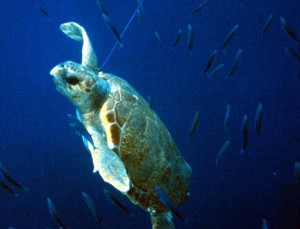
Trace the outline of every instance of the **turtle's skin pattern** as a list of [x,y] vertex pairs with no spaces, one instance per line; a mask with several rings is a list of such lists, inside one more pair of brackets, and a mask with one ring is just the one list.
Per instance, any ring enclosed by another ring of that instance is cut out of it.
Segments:
[[157,201],[155,186],[159,186],[166,191],[173,203],[176,205],[185,201],[189,191],[189,185],[191,173],[190,167],[181,156],[171,136],[165,126],[157,115],[150,107],[143,97],[132,87],[125,81],[110,74],[99,73],[100,77],[106,79],[111,89],[110,93],[100,110],[100,119],[105,130],[108,144],[121,159],[124,163],[132,185],[131,189],[127,192],[127,196],[135,203],[146,209],[151,208],[151,203]]
[[189,194],[189,187],[192,171],[187,162],[183,159],[170,134],[165,126],[141,95],[123,79],[113,75],[97,71],[97,60],[87,34],[82,26],[74,22],[61,24],[61,30],[72,39],[83,41],[82,56],[82,63],[80,64],[70,61],[65,62],[54,67],[50,73],[53,77],[57,90],[74,104],[77,110],[77,117],[84,126],[93,140],[93,144],[82,136],[84,142],[91,154],[94,166],[94,172],[98,172],[105,182],[109,183],[124,194],[135,204],[150,212],[153,229],[167,229],[174,228],[171,212],[163,205],[156,192],[155,187],[159,187],[166,192],[172,202],[176,206],[184,202]]

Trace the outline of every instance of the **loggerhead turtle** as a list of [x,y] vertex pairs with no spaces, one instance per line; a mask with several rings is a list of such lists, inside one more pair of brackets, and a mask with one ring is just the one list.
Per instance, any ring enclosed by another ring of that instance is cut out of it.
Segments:
[[76,107],[77,118],[85,127],[92,139],[92,143],[82,136],[85,145],[91,153],[94,167],[94,173],[98,171],[103,180],[109,183],[124,194],[135,204],[148,211],[151,216],[152,228],[160,229],[165,228],[175,228],[172,219],[172,214],[162,203],[154,188],[158,186],[166,192],[175,206],[184,202],[189,194],[189,187],[192,171],[189,165],[182,157],[166,127],[140,94],[124,80],[116,76],[97,70],[97,59],[87,34],[83,27],[74,22],[61,24],[60,29],[70,38],[83,42],[82,51],[82,63],[80,64],[70,61],[65,62],[54,67],[50,73],[53,77],[57,90],[71,101]]

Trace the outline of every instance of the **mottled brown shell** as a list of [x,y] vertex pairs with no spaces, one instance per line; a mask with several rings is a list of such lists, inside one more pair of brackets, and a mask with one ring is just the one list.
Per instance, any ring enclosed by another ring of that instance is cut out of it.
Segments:
[[102,124],[105,129],[108,145],[121,159],[124,163],[132,184],[132,188],[126,194],[132,202],[139,205],[145,209],[155,210],[157,212],[162,207],[155,191],[155,186],[159,186],[166,191],[173,203],[177,205],[185,201],[189,191],[189,186],[191,174],[191,168],[181,156],[178,149],[175,144],[167,129],[160,119],[138,92],[134,89],[125,81],[115,76],[100,73],[99,76],[107,80],[111,89],[110,95],[100,110],[100,117]]

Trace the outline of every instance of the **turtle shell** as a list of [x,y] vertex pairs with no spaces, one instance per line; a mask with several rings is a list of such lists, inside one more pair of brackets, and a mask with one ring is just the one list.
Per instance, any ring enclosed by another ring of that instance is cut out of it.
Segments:
[[170,134],[163,123],[141,95],[125,81],[115,76],[108,74],[99,73],[99,77],[106,79],[111,88],[110,93],[106,101],[101,108],[100,113],[101,122],[105,130],[108,145],[121,159],[124,163],[131,182],[131,188],[126,194],[132,202],[139,205],[145,209],[158,211],[158,207],[160,202],[154,187],[159,186],[167,193],[174,204],[177,205],[185,201],[189,192],[189,186],[191,174],[191,169],[187,162],[183,159]]

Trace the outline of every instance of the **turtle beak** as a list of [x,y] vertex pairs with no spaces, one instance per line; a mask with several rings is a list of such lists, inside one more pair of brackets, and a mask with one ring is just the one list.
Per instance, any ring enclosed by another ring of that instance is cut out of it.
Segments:
[[80,81],[80,80],[74,68],[69,68],[64,65],[61,64],[56,66],[50,71],[50,74],[54,77],[54,81],[57,81],[61,83],[67,83],[70,85],[77,85]]
[[51,75],[57,79],[64,74],[64,68],[62,66],[58,65],[56,66],[50,71],[50,75]]

